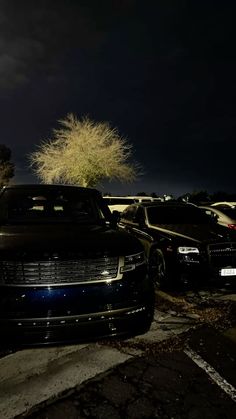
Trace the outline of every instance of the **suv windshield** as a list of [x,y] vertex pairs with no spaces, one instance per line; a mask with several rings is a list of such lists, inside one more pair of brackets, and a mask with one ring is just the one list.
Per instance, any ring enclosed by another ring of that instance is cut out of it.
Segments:
[[169,207],[156,207],[147,207],[147,214],[148,220],[150,224],[204,224],[212,222],[211,217],[207,215],[201,210],[197,208],[189,206],[190,207],[177,207],[173,206]]
[[6,224],[23,223],[62,223],[72,222],[81,223],[96,223],[103,221],[104,217],[96,201],[95,197],[88,194],[79,193],[73,190],[45,189],[30,190],[30,188],[18,189],[6,189],[1,196],[0,201],[0,212],[1,222]]

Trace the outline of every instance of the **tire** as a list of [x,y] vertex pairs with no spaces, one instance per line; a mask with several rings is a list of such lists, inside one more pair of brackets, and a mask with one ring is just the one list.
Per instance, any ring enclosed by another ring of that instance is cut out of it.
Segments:
[[151,251],[149,258],[149,275],[154,284],[155,289],[164,288],[168,287],[169,283],[167,274],[165,258],[161,250],[159,249],[155,249]]
[[154,314],[154,306],[153,306],[145,317],[140,323],[135,333],[135,335],[140,335],[144,334],[149,331],[150,328],[153,320]]

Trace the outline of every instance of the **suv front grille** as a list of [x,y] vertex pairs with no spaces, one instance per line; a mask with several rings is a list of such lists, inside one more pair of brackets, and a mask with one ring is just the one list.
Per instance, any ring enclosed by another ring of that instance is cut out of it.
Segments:
[[210,263],[212,267],[220,268],[222,267],[231,266],[236,267],[236,243],[232,242],[228,242],[230,243],[222,243],[209,245],[209,251]]
[[10,260],[0,261],[0,284],[11,285],[49,285],[83,283],[94,282],[103,280],[115,279],[118,274],[118,269],[119,257],[101,257],[93,259],[87,258],[71,260],[54,260],[14,261]]

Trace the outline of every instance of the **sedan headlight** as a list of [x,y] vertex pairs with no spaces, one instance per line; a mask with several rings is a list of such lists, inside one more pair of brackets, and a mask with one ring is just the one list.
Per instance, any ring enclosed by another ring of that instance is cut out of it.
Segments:
[[196,247],[178,247],[178,253],[182,254],[186,254],[193,253],[199,254],[199,249]]
[[120,269],[121,274],[122,273],[136,269],[136,267],[137,267],[144,264],[146,261],[145,255],[144,252],[141,252],[136,254],[125,256],[124,259],[124,267],[123,265]]

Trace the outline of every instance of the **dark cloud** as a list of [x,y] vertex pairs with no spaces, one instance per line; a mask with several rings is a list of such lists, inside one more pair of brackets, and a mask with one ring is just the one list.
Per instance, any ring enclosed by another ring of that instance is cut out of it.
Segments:
[[43,53],[43,48],[41,44],[33,40],[29,39],[21,38],[23,39],[4,40],[3,38],[0,42],[0,89],[7,89],[11,90],[16,87],[24,85],[30,81],[30,76],[32,68],[37,61],[42,57]]
[[1,0],[0,5],[0,134],[3,142],[10,146],[19,168],[18,174],[29,176],[25,155],[34,150],[41,140],[49,137],[58,120],[71,111],[79,116],[87,115],[96,120],[107,120],[133,143],[136,158],[145,168],[145,176],[132,187],[132,193],[138,190],[159,190],[166,188],[168,193],[183,192],[197,188],[213,190],[225,189],[230,191],[234,189],[235,122],[236,65],[234,40],[235,36],[235,7],[233,2],[212,1],[165,0],[145,2],[137,0],[105,0],[101,1],[83,0],[38,0],[34,2],[30,0]]
[[25,83],[34,82],[34,76],[41,77],[49,81],[54,80],[58,77],[60,80],[70,62],[75,50],[90,48],[95,51],[103,36],[99,31],[83,5],[73,1],[64,2],[62,1],[53,1],[49,2],[41,1],[34,2],[30,1],[16,1],[12,0],[11,2],[1,2],[0,6],[2,10],[0,23],[2,36],[0,43],[0,88],[11,89],[17,86]]

